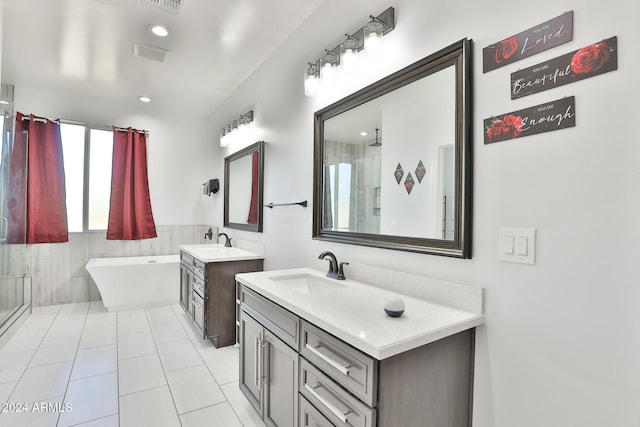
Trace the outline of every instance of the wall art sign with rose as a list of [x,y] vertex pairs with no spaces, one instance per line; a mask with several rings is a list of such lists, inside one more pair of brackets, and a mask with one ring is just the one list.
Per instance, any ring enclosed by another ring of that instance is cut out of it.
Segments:
[[552,48],[572,40],[573,32],[573,11],[569,11],[559,16],[499,42],[483,48],[483,73],[485,73]]
[[617,70],[617,37],[613,37],[567,54],[536,65],[532,67],[515,72],[511,74],[511,99],[515,99],[540,92],[612,71]]
[[496,116],[484,120],[484,144],[488,144],[541,133],[548,132],[575,126],[575,97],[572,96],[514,112]]

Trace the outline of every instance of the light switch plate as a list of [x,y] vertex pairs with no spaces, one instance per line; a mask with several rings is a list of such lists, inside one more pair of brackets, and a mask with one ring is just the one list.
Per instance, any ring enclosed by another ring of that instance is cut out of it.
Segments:
[[498,259],[504,261],[529,264],[535,264],[535,249],[536,229],[514,228],[499,228],[499,248]]

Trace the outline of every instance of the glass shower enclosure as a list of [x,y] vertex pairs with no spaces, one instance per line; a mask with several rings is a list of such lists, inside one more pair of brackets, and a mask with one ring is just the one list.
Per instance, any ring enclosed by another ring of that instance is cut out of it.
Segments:
[[30,305],[30,287],[26,286],[27,280],[26,211],[26,174],[27,170],[26,155],[26,145],[14,144],[13,91],[13,85],[0,84],[0,108],[2,128],[2,143],[0,157],[0,337],[11,325]]

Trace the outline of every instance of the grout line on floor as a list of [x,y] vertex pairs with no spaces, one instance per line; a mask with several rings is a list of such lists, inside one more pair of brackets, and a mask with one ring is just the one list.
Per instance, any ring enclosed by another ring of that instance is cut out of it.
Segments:
[[[76,345],[76,350],[74,354],[74,358],[72,362],[71,370],[69,371],[69,375],[65,389],[63,397],[62,402],[65,402],[68,390],[71,382],[71,378],[76,362],[79,346],[80,342],[81,342],[85,327],[88,311],[89,306],[87,306],[87,311],[84,315],[84,319],[80,336]],[[52,325],[62,309],[63,305],[61,305],[52,323]],[[60,421],[60,417],[62,416],[62,412],[60,412],[57,417],[56,426]]]
[[[180,415],[177,409],[174,396],[172,391],[167,377],[167,373],[164,366],[158,347],[155,337],[151,329],[151,324],[148,317],[148,313],[146,309],[144,311],[150,330],[150,333],[153,341],[156,348],[156,354],[158,355],[158,359],[162,368],[162,371],[166,382],[166,386],[170,394],[175,412],[179,420],[180,424],[182,424],[180,420]],[[158,388],[163,386],[155,387],[153,388]]]
[[70,427],[82,426],[84,424],[111,417],[115,415],[119,415],[116,413],[115,414],[111,414],[100,417],[74,424],[69,426]]

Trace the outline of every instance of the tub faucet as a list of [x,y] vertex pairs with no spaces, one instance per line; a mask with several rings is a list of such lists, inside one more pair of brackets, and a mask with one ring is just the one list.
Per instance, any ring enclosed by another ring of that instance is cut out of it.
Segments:
[[231,242],[232,239],[225,233],[220,233],[219,232],[218,237],[223,236],[225,237],[225,242],[224,246],[227,247],[232,247]]
[[343,265],[348,264],[347,262],[340,263],[338,268],[338,262],[336,256],[332,252],[326,251],[319,254],[319,259],[324,259],[327,257],[329,257],[330,266],[328,271],[327,276],[328,277],[339,280],[346,280],[344,273]]
[[212,240],[213,232],[211,226],[206,233],[205,232],[204,236],[205,241],[208,237],[209,240]]

